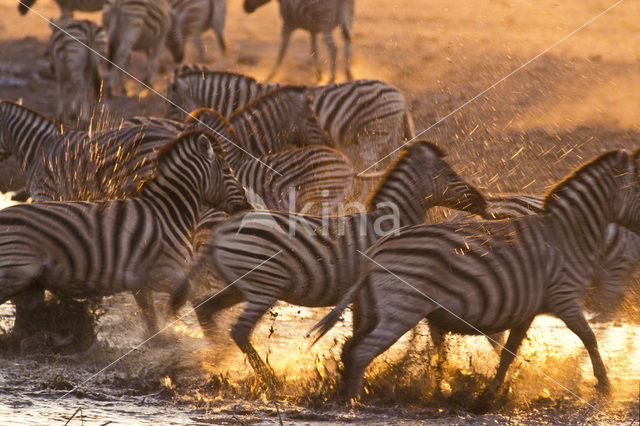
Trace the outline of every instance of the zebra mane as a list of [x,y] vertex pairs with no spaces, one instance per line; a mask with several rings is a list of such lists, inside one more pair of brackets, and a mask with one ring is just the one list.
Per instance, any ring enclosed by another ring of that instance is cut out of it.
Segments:
[[285,85],[272,90],[259,96],[252,101],[239,108],[230,115],[229,120],[235,117],[244,113],[248,110],[253,109],[257,105],[264,101],[264,99],[269,98],[283,92],[291,92],[303,94],[306,94],[307,89],[306,86],[301,86]]
[[367,205],[367,210],[371,210],[373,201],[379,194],[379,193],[387,181],[394,173],[398,169],[411,160],[411,151],[417,149],[417,147],[428,147],[438,158],[442,158],[446,157],[446,152],[434,143],[426,140],[417,140],[407,145],[400,153],[394,162],[387,169],[385,173],[380,180],[377,187],[370,195],[367,200],[366,207]]
[[[235,130],[229,121],[217,111],[211,108],[203,107],[195,110],[191,111],[185,120],[185,124],[188,126],[202,126],[204,122],[205,129],[210,131],[212,131],[205,126],[210,126],[213,130],[218,131],[219,127],[211,124],[201,118],[203,116],[211,116],[213,120],[217,121],[220,125],[224,127],[226,131],[229,131],[234,140],[229,142],[234,145],[238,143],[239,138]],[[214,134],[214,136],[220,147],[220,151],[218,153],[224,157],[227,153],[224,143]]]
[[571,190],[576,186],[576,182],[583,181],[585,176],[594,175],[597,171],[605,169],[611,170],[610,174],[616,176],[629,171],[630,156],[627,151],[619,149],[604,153],[575,170],[568,176],[554,186],[544,198],[543,203],[543,211],[547,211],[558,203],[564,193]]
[[220,153],[223,152],[219,142],[215,135],[208,131],[204,129],[191,129],[181,133],[175,138],[158,149],[157,154],[157,160],[158,168],[165,161],[167,157],[174,149],[178,145],[182,143],[182,141],[196,135],[201,134],[205,136],[210,140],[214,141],[219,145],[217,150],[215,146],[211,148],[213,148],[217,155],[222,157]]
[[21,109],[26,110],[38,116],[44,120],[47,121],[52,124],[59,128],[59,127],[54,120],[46,116],[40,112],[36,110],[19,103],[9,100],[0,100],[0,106],[3,104],[12,105]]

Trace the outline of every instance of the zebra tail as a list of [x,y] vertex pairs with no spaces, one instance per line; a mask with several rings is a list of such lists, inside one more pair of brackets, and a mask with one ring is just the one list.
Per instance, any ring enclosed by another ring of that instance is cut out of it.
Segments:
[[339,320],[343,312],[349,304],[353,302],[358,292],[367,280],[366,276],[362,276],[350,290],[345,295],[339,303],[322,319],[310,330],[306,337],[310,338],[313,334],[314,340],[310,346],[310,347],[316,344]]

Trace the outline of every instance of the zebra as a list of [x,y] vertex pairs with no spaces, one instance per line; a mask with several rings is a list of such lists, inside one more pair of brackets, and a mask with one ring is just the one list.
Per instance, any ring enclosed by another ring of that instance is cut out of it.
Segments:
[[50,22],[50,26],[53,32],[49,41],[48,49],[52,68],[56,77],[58,93],[57,113],[59,120],[63,121],[67,118],[78,119],[80,127],[86,127],[90,119],[91,107],[99,99],[102,83],[99,59],[88,47],[96,51],[104,57],[106,53],[106,37],[103,29],[93,22],[86,20],[63,20]]
[[[306,106],[301,102],[299,112],[292,117],[299,119],[297,115],[308,116],[310,111],[334,146],[344,152],[357,167],[368,166],[373,163],[391,147],[402,141],[411,140],[414,136],[413,120],[405,98],[398,89],[384,82],[376,80],[356,80],[345,83],[306,88]],[[185,67],[178,67],[167,89],[167,97],[171,102],[167,115],[175,119],[184,117],[178,106],[187,112],[203,107],[213,108],[227,118],[234,112],[244,107],[258,98],[277,89],[282,89],[290,93],[294,90],[302,91],[303,87],[261,84],[251,77],[238,74],[212,71],[200,66],[189,65]]]
[[414,136],[413,121],[406,100],[398,89],[387,83],[377,80],[355,80],[343,83],[310,88],[308,98],[309,107],[319,123],[333,142],[334,146],[345,153],[357,167],[368,166],[377,161],[380,156],[386,155],[390,146],[396,146],[398,142],[411,140]]
[[212,71],[201,65],[189,64],[175,68],[174,75],[167,87],[167,98],[170,102],[168,107],[167,116],[174,119],[183,119],[187,116],[183,111],[191,111],[204,107],[210,108],[218,112],[224,117],[228,119],[234,111],[243,107],[259,97],[282,86],[279,85],[267,85],[261,84],[251,77],[236,73]]
[[545,198],[542,213],[509,220],[449,223],[410,226],[377,242],[363,256],[360,276],[351,290],[333,310],[313,328],[318,339],[325,334],[337,321],[348,304],[355,301],[354,315],[362,319],[353,336],[344,344],[342,353],[343,376],[348,398],[357,397],[362,386],[363,374],[369,363],[424,318],[442,330],[465,334],[489,334],[509,329],[510,334],[502,353],[496,374],[477,401],[476,409],[486,409],[504,379],[506,372],[535,316],[542,313],[551,313],[563,321],[582,341],[589,353],[600,392],[608,392],[610,385],[594,334],[582,313],[582,296],[595,274],[598,257],[603,248],[609,223],[615,223],[637,233],[640,229],[640,213],[637,206],[640,189],[638,180],[639,150],[631,154],[623,150],[606,152],[580,168],[554,187]]
[[312,214],[338,214],[342,202],[357,190],[380,177],[379,173],[358,174],[349,160],[340,151],[324,146],[310,146],[281,151],[257,157],[249,155],[244,149],[243,144],[231,124],[215,111],[207,108],[202,108],[192,112],[186,122],[187,125],[213,129],[220,137],[220,141],[225,153],[225,158],[244,187],[250,191],[250,199],[255,207]]
[[170,0],[171,4],[177,15],[177,25],[181,34],[183,34],[185,40],[191,35],[195,46],[198,52],[198,59],[200,62],[204,61],[205,53],[203,44],[201,38],[201,34],[209,28],[213,30],[216,36],[224,67],[227,49],[223,33],[226,16],[226,0]]
[[256,99],[233,113],[228,119],[235,130],[245,150],[256,156],[262,156],[298,146],[315,145],[333,146],[333,142],[318,122],[317,118],[308,108],[306,104],[306,90],[300,87],[290,86],[276,89]]
[[[75,10],[86,12],[92,12],[101,11],[103,7],[109,0],[54,0],[60,9],[61,11],[61,18],[72,18],[74,9]],[[31,8],[35,4],[36,0],[20,0],[18,6],[18,10],[21,15],[25,15]]]
[[121,74],[113,68],[114,63],[120,66],[127,66],[131,50],[145,50],[147,57],[146,72],[143,81],[146,85],[151,85],[155,74],[161,49],[164,44],[169,48],[175,62],[180,63],[184,56],[184,49],[182,36],[177,25],[175,13],[169,4],[167,0],[113,0],[104,5],[102,22],[104,27],[108,32],[108,47],[107,66],[108,82],[105,93],[110,97],[114,90],[119,89],[125,92]]
[[[339,25],[344,40],[345,60],[345,71],[347,80],[353,79],[350,67],[351,57],[351,41],[354,12],[354,0],[279,0],[280,14],[283,20],[281,42],[276,62],[265,81],[270,81],[276,73],[283,60],[292,32],[299,28],[309,31],[311,38],[311,55],[315,64],[317,80],[320,81],[322,77],[318,58],[317,41],[317,34],[322,33],[330,55],[331,63],[331,73],[330,82],[335,82],[337,51],[332,32]],[[269,0],[244,0],[244,10],[250,14],[263,5],[269,2]]]
[[[185,248],[188,244],[187,236],[194,227],[201,212],[210,207],[218,208],[230,214],[248,208],[243,190],[222,158],[215,154],[212,144],[217,143],[210,133],[200,130],[193,130],[182,134],[160,150],[156,177],[145,182],[138,197],[119,201],[89,202],[54,202],[12,206],[0,211],[0,225],[3,230],[0,241],[0,304],[19,295],[33,286],[40,286],[60,296],[74,298],[108,295],[124,291],[133,291],[144,312],[153,312],[153,305],[148,303],[150,289],[168,292],[173,291],[174,284],[182,282],[186,263]],[[155,315],[146,318],[149,332],[156,332]]]
[[[249,359],[253,368],[263,377],[269,377],[268,370],[249,341],[250,332],[263,314],[278,300],[298,305],[312,307],[331,306],[340,301],[358,275],[357,249],[364,250],[384,234],[396,232],[401,226],[423,222],[427,208],[438,205],[483,213],[485,204],[483,196],[460,177],[443,159],[444,153],[435,145],[426,141],[416,141],[404,149],[394,168],[390,170],[368,202],[369,211],[335,216],[315,216],[273,211],[254,211],[235,215],[215,227],[207,243],[203,245],[193,267],[189,273],[192,282],[197,282],[202,270],[209,266],[223,285],[234,283],[215,297],[198,304],[197,315],[204,332],[208,332],[213,326],[212,316],[217,312],[240,302],[246,302],[242,315],[231,331],[232,338]],[[173,294],[174,308],[181,298],[179,294]],[[254,272],[255,265],[271,259]],[[347,209],[358,209],[358,205],[349,205]]]

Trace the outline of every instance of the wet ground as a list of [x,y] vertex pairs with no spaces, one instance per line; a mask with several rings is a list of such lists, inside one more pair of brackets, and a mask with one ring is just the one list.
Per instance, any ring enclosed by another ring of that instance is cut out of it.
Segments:
[[[192,317],[170,326],[165,334],[130,353],[144,338],[140,315],[128,294],[107,299],[97,327],[98,343],[83,353],[68,355],[50,354],[46,346],[23,346],[23,352],[4,347],[0,351],[0,422],[63,424],[75,414],[69,424],[192,423],[196,424],[325,423],[558,423],[630,423],[639,418],[640,364],[638,296],[629,295],[625,312],[615,321],[594,325],[614,386],[610,399],[597,399],[588,356],[578,340],[555,319],[539,318],[510,373],[509,388],[492,413],[478,416],[466,410],[473,394],[483,387],[495,368],[498,358],[483,338],[451,338],[444,396],[434,397],[433,370],[428,368],[431,352],[427,329],[421,324],[412,341],[410,334],[374,363],[366,377],[367,390],[362,405],[348,408],[338,403],[335,390],[336,367],[340,346],[348,332],[348,319],[309,351],[305,333],[326,311],[280,306],[264,318],[253,339],[260,354],[267,359],[284,385],[273,390],[257,384],[250,368],[226,334],[236,311],[225,316],[214,346],[202,338]],[[354,33],[354,75],[358,78],[378,78],[394,84],[404,93],[412,109],[417,130],[446,150],[456,170],[486,192],[543,193],[572,169],[606,149],[640,147],[640,113],[640,3],[626,0],[546,53],[549,48],[615,3],[611,1],[591,0],[580,2],[497,0],[452,3],[444,0],[357,0]],[[0,98],[22,101],[52,117],[55,113],[55,91],[45,54],[49,29],[38,15],[18,16],[14,0],[0,0]],[[241,10],[241,1],[230,1],[226,33],[230,49],[227,68],[264,78],[274,60],[279,38],[276,2],[247,17]],[[137,114],[162,115],[164,103],[132,82],[128,82],[129,96],[107,101],[104,116],[111,120]],[[313,82],[307,35],[297,32],[277,81],[300,84]],[[13,320],[11,303],[0,306],[0,327],[9,331]],[[51,1],[38,0],[35,8],[48,18],[59,13]],[[205,36],[212,67],[220,64],[211,33]],[[141,76],[143,55],[135,54],[132,63],[133,73]],[[162,92],[167,74],[160,73],[153,87]],[[170,69],[167,56],[163,68]]]

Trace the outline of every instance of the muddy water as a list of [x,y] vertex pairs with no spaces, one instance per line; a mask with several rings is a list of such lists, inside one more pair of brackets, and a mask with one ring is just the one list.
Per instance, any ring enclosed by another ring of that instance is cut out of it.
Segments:
[[[164,333],[132,351],[144,338],[140,315],[131,296],[123,294],[104,300],[104,313],[97,322],[98,343],[83,353],[72,355],[55,355],[41,350],[23,349],[23,355],[12,354],[0,357],[0,422],[22,424],[63,424],[75,414],[70,424],[241,424],[271,424],[281,419],[287,423],[323,424],[339,422],[354,423],[367,422],[411,424],[421,422],[501,423],[512,419],[520,421],[617,423],[631,421],[638,416],[638,394],[640,383],[640,327],[624,322],[598,324],[594,327],[614,387],[610,400],[598,399],[593,389],[595,383],[589,359],[579,340],[557,320],[547,317],[537,318],[511,370],[509,388],[496,412],[481,416],[471,415],[464,408],[493,372],[499,359],[483,337],[449,337],[450,354],[445,374],[444,397],[433,398],[434,383],[428,367],[431,353],[427,327],[421,324],[372,364],[366,379],[367,394],[363,406],[345,407],[337,403],[334,390],[336,363],[344,337],[349,335],[349,315],[317,345],[310,349],[305,334],[327,310],[278,305],[266,316],[255,332],[253,340],[259,352],[271,365],[283,384],[278,389],[268,389],[255,382],[252,372],[239,351],[231,342],[227,332],[240,310],[231,310],[220,318],[218,335],[214,345],[203,339],[193,315],[185,308],[185,317],[174,323],[167,322]],[[0,307],[0,327],[9,331],[13,321],[13,307],[9,303]],[[159,296],[158,305],[163,307],[167,299]]]

